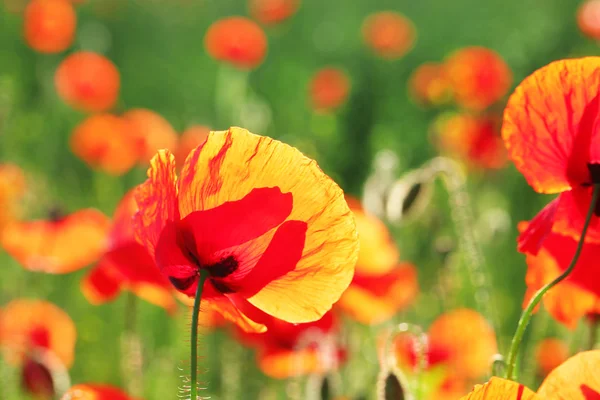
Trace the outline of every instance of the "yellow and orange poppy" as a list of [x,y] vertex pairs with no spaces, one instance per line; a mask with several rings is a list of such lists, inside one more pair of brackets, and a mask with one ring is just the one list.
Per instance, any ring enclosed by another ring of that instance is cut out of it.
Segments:
[[193,125],[186,129],[181,135],[174,153],[176,162],[179,165],[183,165],[187,156],[197,147],[203,144],[208,137],[210,130],[207,126],[199,125]]
[[547,375],[565,361],[569,358],[569,348],[565,342],[556,338],[545,338],[536,345],[535,357],[539,373],[543,376]]
[[450,84],[446,75],[443,65],[439,63],[428,62],[421,65],[414,70],[409,79],[409,92],[411,96],[417,103],[425,105],[440,105],[451,99],[451,91]]
[[141,154],[140,162],[146,166],[154,154],[160,149],[168,149],[174,152],[177,146],[178,136],[174,129],[167,120],[155,112],[147,109],[133,109],[123,114],[123,118],[129,122],[129,128],[140,149]]
[[350,81],[346,73],[341,69],[333,67],[326,67],[316,72],[311,79],[309,86],[309,91],[312,107],[317,111],[324,112],[332,110],[342,105],[346,100],[348,96],[350,88]]
[[600,38],[600,0],[587,0],[582,2],[577,12],[577,23],[582,33],[592,39],[599,40]]
[[19,210],[19,202],[24,195],[26,188],[26,184],[24,172],[15,164],[5,163],[0,164],[0,238],[1,238],[4,227],[18,218]]
[[211,132],[206,142],[189,154],[178,178],[174,157],[168,150],[162,150],[153,158],[146,182],[137,188],[136,197],[139,208],[134,220],[138,240],[145,245],[161,270],[179,291],[194,298],[198,285],[200,272],[209,274],[202,291],[202,307],[216,309],[225,317],[249,331],[264,331],[266,327],[245,313],[251,306],[290,323],[317,321],[336,302],[351,281],[358,252],[358,241],[354,220],[340,188],[319,169],[317,165],[294,148],[269,138],[255,135],[241,128],[231,128],[227,131]]
[[364,42],[380,57],[388,59],[397,59],[403,56],[413,48],[416,37],[416,31],[412,21],[400,13],[389,11],[382,11],[368,16],[365,20],[362,27],[362,33]]
[[496,377],[492,377],[488,382],[482,385],[476,385],[471,393],[461,398],[461,400],[542,400],[542,398],[523,385],[513,381],[511,381]]
[[280,23],[291,17],[297,10],[299,6],[300,0],[249,0],[249,10],[252,17],[261,23],[267,25],[272,25]]
[[133,400],[133,398],[128,396],[125,392],[118,388],[109,385],[101,384],[79,384],[72,387],[62,396],[61,400]]
[[25,40],[30,47],[35,50],[42,53],[56,53],[61,52],[70,47],[74,39],[77,19],[75,11],[72,4],[69,0],[31,0],[25,9],[24,18],[24,32]]

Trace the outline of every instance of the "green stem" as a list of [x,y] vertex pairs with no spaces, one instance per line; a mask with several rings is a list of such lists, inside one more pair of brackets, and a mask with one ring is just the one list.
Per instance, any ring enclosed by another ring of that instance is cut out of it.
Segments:
[[208,276],[208,272],[201,268],[199,275],[198,284],[195,296],[192,318],[191,335],[191,353],[190,376],[190,400],[197,400],[198,385],[197,382],[197,349],[198,327],[198,319],[200,310],[200,306],[203,289],[204,284]]
[[589,326],[589,339],[587,347],[587,350],[594,350],[597,341],[599,324],[600,322],[600,318],[598,315],[594,315],[590,317]]
[[512,340],[507,360],[506,378],[510,380],[515,379],[515,368],[518,351],[528,324],[535,308],[540,302],[545,294],[552,288],[570,275],[574,269],[583,248],[587,231],[596,207],[600,190],[600,185],[596,184],[593,189],[592,198],[586,217],[579,241],[574,255],[568,268],[559,276],[536,292],[523,312],[518,323],[517,329]]

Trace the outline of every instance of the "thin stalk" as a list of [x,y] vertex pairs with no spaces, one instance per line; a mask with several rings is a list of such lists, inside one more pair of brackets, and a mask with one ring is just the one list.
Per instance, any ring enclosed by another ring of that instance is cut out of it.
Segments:
[[199,275],[198,284],[195,296],[192,316],[191,337],[191,353],[190,376],[191,387],[190,388],[190,400],[197,400],[198,398],[197,394],[198,390],[197,383],[197,356],[198,322],[202,293],[204,284],[208,276],[208,271],[201,269]]
[[515,368],[518,351],[528,324],[535,308],[540,302],[545,294],[552,288],[570,275],[574,269],[583,248],[587,231],[596,207],[600,190],[600,185],[596,184],[593,189],[592,199],[590,205],[576,250],[571,262],[567,269],[559,276],[536,292],[523,312],[518,323],[517,329],[513,337],[507,359],[506,379],[511,380],[515,378]]
[[590,317],[589,324],[589,336],[588,341],[587,350],[592,350],[594,349],[597,342],[598,334],[600,319],[598,315],[594,315]]
[[121,358],[123,378],[127,384],[127,388],[129,393],[136,396],[142,395],[143,387],[143,358],[141,341],[136,331],[136,322],[137,296],[130,291],[127,295],[124,314],[125,319],[124,330],[121,340]]

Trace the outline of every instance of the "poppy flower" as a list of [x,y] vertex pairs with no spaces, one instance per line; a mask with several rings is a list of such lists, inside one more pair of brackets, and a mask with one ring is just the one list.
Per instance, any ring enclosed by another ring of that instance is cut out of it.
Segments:
[[582,2],[577,11],[577,21],[579,28],[583,34],[589,37],[589,38],[599,40],[600,38],[600,0],[588,0],[583,2]]
[[348,96],[350,88],[350,82],[348,77],[345,72],[340,69],[333,67],[327,67],[318,71],[311,79],[309,86],[311,102],[313,107],[316,111],[326,112],[341,106],[346,100]]
[[163,307],[170,312],[176,311],[176,304],[172,292],[172,286],[166,277],[162,274],[145,248],[135,240],[132,223],[133,216],[138,209],[132,190],[123,197],[116,209],[108,239],[108,248],[96,265],[87,275],[81,283],[82,292],[91,304],[102,304],[115,298],[124,289],[132,292],[151,303]]
[[17,165],[7,163],[3,164],[0,164],[0,237],[5,226],[16,219],[18,215],[18,203],[25,193],[26,187],[25,177],[23,172]]
[[[106,238],[110,225],[109,219],[97,210],[91,209],[84,209],[65,216],[59,216],[46,220],[38,220],[12,223],[6,227],[2,236],[2,245],[6,252],[13,257],[26,269],[31,271],[60,274],[76,271],[97,260],[107,247]],[[77,242],[77,246],[72,245]]]
[[453,53],[445,62],[445,73],[450,83],[451,89],[457,104],[462,107],[475,110],[483,110],[501,99],[508,91],[512,82],[512,73],[505,61],[494,50],[474,46],[461,49]]
[[136,194],[139,209],[134,221],[137,237],[146,247],[162,271],[179,291],[194,298],[201,272],[208,273],[202,292],[202,306],[214,309],[246,330],[264,331],[265,326],[253,321],[243,310],[253,306],[273,316],[294,324],[318,320],[339,298],[351,281],[358,252],[358,241],[354,220],[340,188],[320,170],[317,164],[292,147],[266,137],[255,135],[241,128],[231,128],[227,131],[211,132],[206,142],[189,154],[178,178],[174,157],[168,150],[160,150],[151,162],[147,181],[138,187]]
[[299,0],[249,0],[249,7],[252,17],[263,24],[268,25],[272,25],[280,23],[289,18],[295,13],[299,5]]
[[363,40],[378,56],[388,59],[397,59],[403,56],[413,48],[416,37],[416,32],[413,23],[406,17],[399,13],[388,11],[373,13],[366,18],[363,24],[362,29]]
[[539,372],[542,376],[546,376],[553,370],[569,358],[569,350],[567,345],[564,341],[554,338],[545,338],[536,345],[535,356]]
[[570,358],[555,369],[547,376],[538,389],[538,395],[543,399],[554,400],[564,399],[575,400],[589,400],[600,399],[600,376],[598,372],[600,368],[600,350],[594,350],[579,353]]
[[11,302],[0,310],[0,346],[7,362],[20,368],[23,387],[28,393],[38,399],[51,399],[55,393],[53,374],[70,367],[73,363],[76,338],[76,331],[74,323],[65,312],[53,304],[42,300],[33,300],[19,299]]
[[133,109],[125,113],[121,116],[129,123],[129,128],[138,144],[141,154],[140,162],[145,165],[149,163],[150,160],[159,149],[168,149],[173,151],[177,148],[178,136],[174,129],[168,121],[158,114],[150,110],[144,109]]
[[[536,71],[522,82],[510,97],[504,115],[502,134],[510,157],[535,191],[548,194],[561,193],[558,197],[546,206],[530,223],[528,227],[519,237],[519,250],[536,255],[550,231],[579,240],[587,210],[590,206],[592,194],[592,184],[600,183],[598,168],[600,161],[600,130],[596,128],[598,109],[598,97],[595,89],[600,83],[600,57],[590,57],[556,61]],[[600,220],[597,207],[585,239],[591,242],[600,242]]]
[[193,125],[184,131],[180,137],[174,153],[176,162],[179,165],[183,165],[188,154],[197,147],[203,144],[206,140],[210,131],[208,127],[200,125]]
[[41,53],[56,53],[61,52],[70,47],[74,39],[77,19],[75,11],[71,2],[67,0],[31,0],[26,8],[24,15],[24,34],[27,44],[33,49]]
[[427,105],[439,105],[448,101],[451,97],[451,90],[450,85],[445,73],[445,70],[442,64],[430,62],[421,65],[414,70],[409,79],[409,89],[411,97],[420,104]]
[[461,400],[541,400],[542,398],[523,385],[516,382],[496,377],[492,377],[488,382],[482,385],[476,385],[471,393],[461,398]]
[[488,169],[500,169],[506,164],[507,158],[506,153],[500,133],[500,119],[492,115],[472,115],[464,113],[444,114],[433,123],[434,141],[440,151],[463,161],[473,168]]
[[258,67],[263,61],[267,52],[267,38],[261,27],[250,19],[243,17],[227,17],[214,22],[209,28],[204,38],[204,43],[206,50],[211,57],[220,61],[224,61],[242,69],[252,69]]
[[56,71],[54,79],[57,92],[63,101],[75,109],[88,112],[102,112],[113,108],[119,96],[120,84],[120,77],[118,69],[109,59],[97,53],[85,51],[79,51],[68,56],[62,61]]
[[101,384],[79,384],[72,387],[62,396],[61,400],[134,400],[120,389],[112,386]]
[[101,170],[112,175],[122,175],[131,169],[140,158],[140,147],[136,138],[133,133],[129,122],[123,118],[108,114],[97,114],[89,117],[79,124],[74,130],[70,140],[70,147],[74,154],[92,168]]

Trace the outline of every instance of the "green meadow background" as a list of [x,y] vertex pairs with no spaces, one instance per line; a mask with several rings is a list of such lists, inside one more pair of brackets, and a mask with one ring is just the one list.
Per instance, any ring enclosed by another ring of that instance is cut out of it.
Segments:
[[[208,57],[203,48],[203,36],[210,23],[223,16],[248,14],[245,0],[196,0],[144,1],[90,0],[77,8],[79,21],[75,45],[68,51],[91,50],[106,54],[118,66],[123,81],[118,111],[141,106],[162,114],[179,132],[196,122],[218,129],[239,125],[292,144],[310,156],[349,193],[360,197],[375,155],[382,150],[391,150],[398,156],[398,176],[420,166],[438,154],[429,141],[429,124],[443,109],[423,109],[408,98],[407,81],[410,74],[420,63],[443,60],[450,52],[466,45],[483,45],[495,50],[507,61],[514,74],[513,86],[534,70],[557,58],[598,54],[597,44],[581,36],[574,21],[578,1],[550,0],[304,0],[297,14],[283,24],[267,29],[269,52],[264,64],[248,73],[225,67]],[[123,193],[145,179],[142,167],[118,178],[92,171],[69,151],[68,140],[74,126],[85,117],[62,103],[54,92],[53,73],[65,54],[41,55],[26,47],[21,35],[22,17],[7,13],[0,4],[0,162],[14,162],[26,170],[32,194],[26,200],[28,218],[43,217],[49,208],[57,205],[69,211],[95,206],[110,216]],[[525,261],[516,250],[516,222],[533,217],[552,197],[535,194],[511,163],[502,171],[469,174],[467,188],[491,286],[488,292],[495,306],[500,349],[504,354],[520,313],[524,289]],[[44,275],[27,272],[6,254],[0,251],[0,306],[20,297],[49,299],[67,311],[77,324],[78,334],[75,363],[70,372],[73,383],[96,382],[128,387],[121,372],[121,334],[126,323],[125,310],[127,295],[103,306],[90,306],[80,291],[80,281],[87,269],[67,275]],[[440,240],[458,241],[444,186],[437,181],[432,202],[418,219],[392,228],[403,258],[418,266],[421,293],[414,306],[396,317],[395,322],[412,322],[426,328],[437,315],[458,305],[477,306],[469,285],[442,301],[438,295],[440,271],[448,267],[447,257],[438,250]],[[149,400],[176,399],[180,368],[187,366],[188,313],[183,306],[175,317],[170,317],[161,309],[140,301],[137,305],[134,322],[143,344],[144,372],[143,398]],[[253,352],[242,348],[223,332],[202,335],[203,379],[209,383],[204,395],[217,399],[292,398],[291,389],[304,386],[304,381],[282,382],[268,379],[255,368]],[[395,9],[414,21],[418,35],[414,49],[399,61],[377,59],[362,42],[360,32],[362,20],[371,12]],[[360,339],[342,373],[338,392],[356,398],[374,398],[376,369],[375,338],[380,327],[364,327],[348,322],[345,334]],[[327,65],[343,67],[351,77],[352,87],[348,102],[332,115],[316,115],[309,107],[306,84],[317,69]],[[582,325],[574,332],[566,331],[540,312],[529,332],[529,342],[547,335],[559,335],[577,349],[587,333]],[[1,363],[0,399],[19,400],[17,372]],[[464,265],[457,265],[452,280],[466,282]],[[524,383],[536,386],[536,377],[528,367]]]

